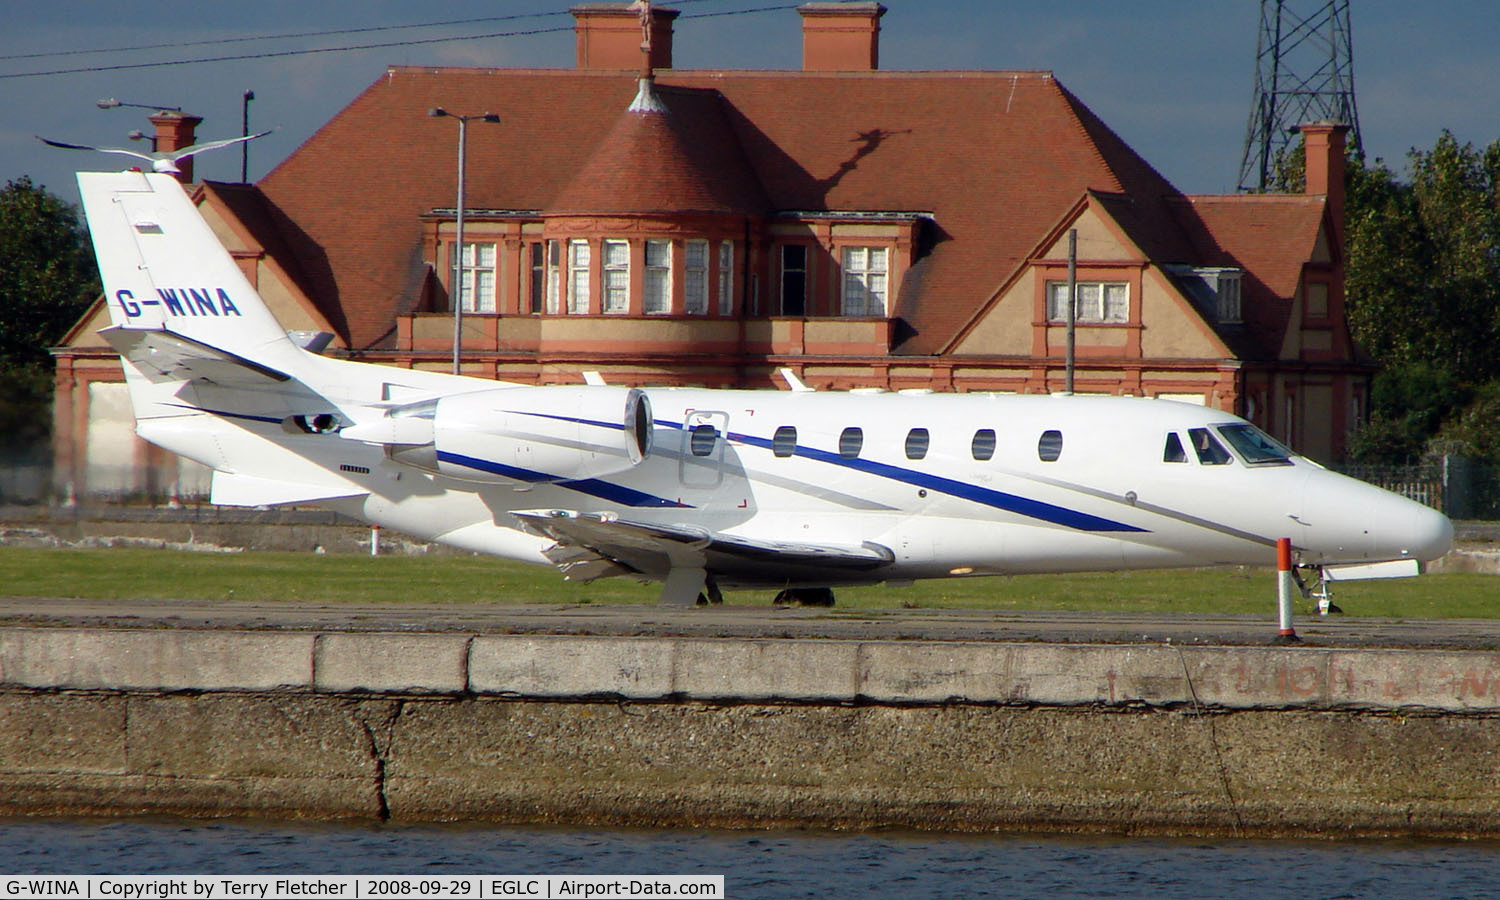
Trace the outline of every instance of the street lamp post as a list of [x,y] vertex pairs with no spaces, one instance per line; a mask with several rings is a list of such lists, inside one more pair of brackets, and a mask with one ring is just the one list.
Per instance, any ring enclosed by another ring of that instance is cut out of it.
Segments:
[[450,293],[453,301],[454,325],[452,371],[454,375],[460,374],[460,357],[463,299],[464,225],[465,203],[466,125],[472,120],[494,123],[500,122],[498,115],[490,113],[463,115],[451,113],[439,106],[429,110],[428,115],[432,117],[450,117],[458,120],[457,194],[452,286]]
[[[242,136],[248,137],[249,133],[248,127],[249,105],[255,98],[254,91],[247,90],[242,93]],[[248,184],[248,148],[249,140],[241,144],[242,158],[242,171],[241,184]]]
[[147,109],[162,112],[182,112],[182,108],[177,106],[151,105],[123,102],[113,98],[99,99],[95,105],[101,109],[124,107]]
[[140,141],[145,140],[150,142],[152,153],[157,152],[157,145],[158,141],[156,136],[147,134],[141,130],[135,129],[128,133],[127,136],[131,141]]

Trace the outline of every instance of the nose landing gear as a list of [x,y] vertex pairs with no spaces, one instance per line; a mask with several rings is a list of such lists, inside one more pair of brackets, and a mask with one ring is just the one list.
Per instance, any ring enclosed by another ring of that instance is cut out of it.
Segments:
[[[1306,565],[1296,567],[1292,572],[1303,598],[1316,601],[1319,616],[1340,614],[1344,611],[1332,602],[1332,581],[1323,567],[1317,566]],[[1310,574],[1308,579],[1303,579],[1302,570],[1308,570]]]

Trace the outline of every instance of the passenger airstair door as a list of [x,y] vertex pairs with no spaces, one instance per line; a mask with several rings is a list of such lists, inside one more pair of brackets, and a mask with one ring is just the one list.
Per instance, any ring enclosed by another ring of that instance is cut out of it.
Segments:
[[694,410],[686,415],[682,432],[682,445],[679,460],[679,477],[683,487],[713,489],[722,484],[724,455],[726,451],[728,414],[722,411]]

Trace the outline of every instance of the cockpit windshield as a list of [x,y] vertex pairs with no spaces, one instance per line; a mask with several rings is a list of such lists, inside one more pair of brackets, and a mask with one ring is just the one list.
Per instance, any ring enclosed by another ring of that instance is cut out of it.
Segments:
[[1252,465],[1263,464],[1289,464],[1293,452],[1253,425],[1247,424],[1226,424],[1215,427],[1217,431],[1233,448],[1245,462]]

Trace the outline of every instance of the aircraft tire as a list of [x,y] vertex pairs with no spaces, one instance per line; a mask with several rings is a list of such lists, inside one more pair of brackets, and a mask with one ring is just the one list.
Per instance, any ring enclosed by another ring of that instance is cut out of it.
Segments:
[[833,590],[828,588],[814,588],[792,589],[788,588],[781,591],[774,597],[773,604],[777,606],[789,606],[796,605],[812,607],[831,607],[835,605],[835,600]]

